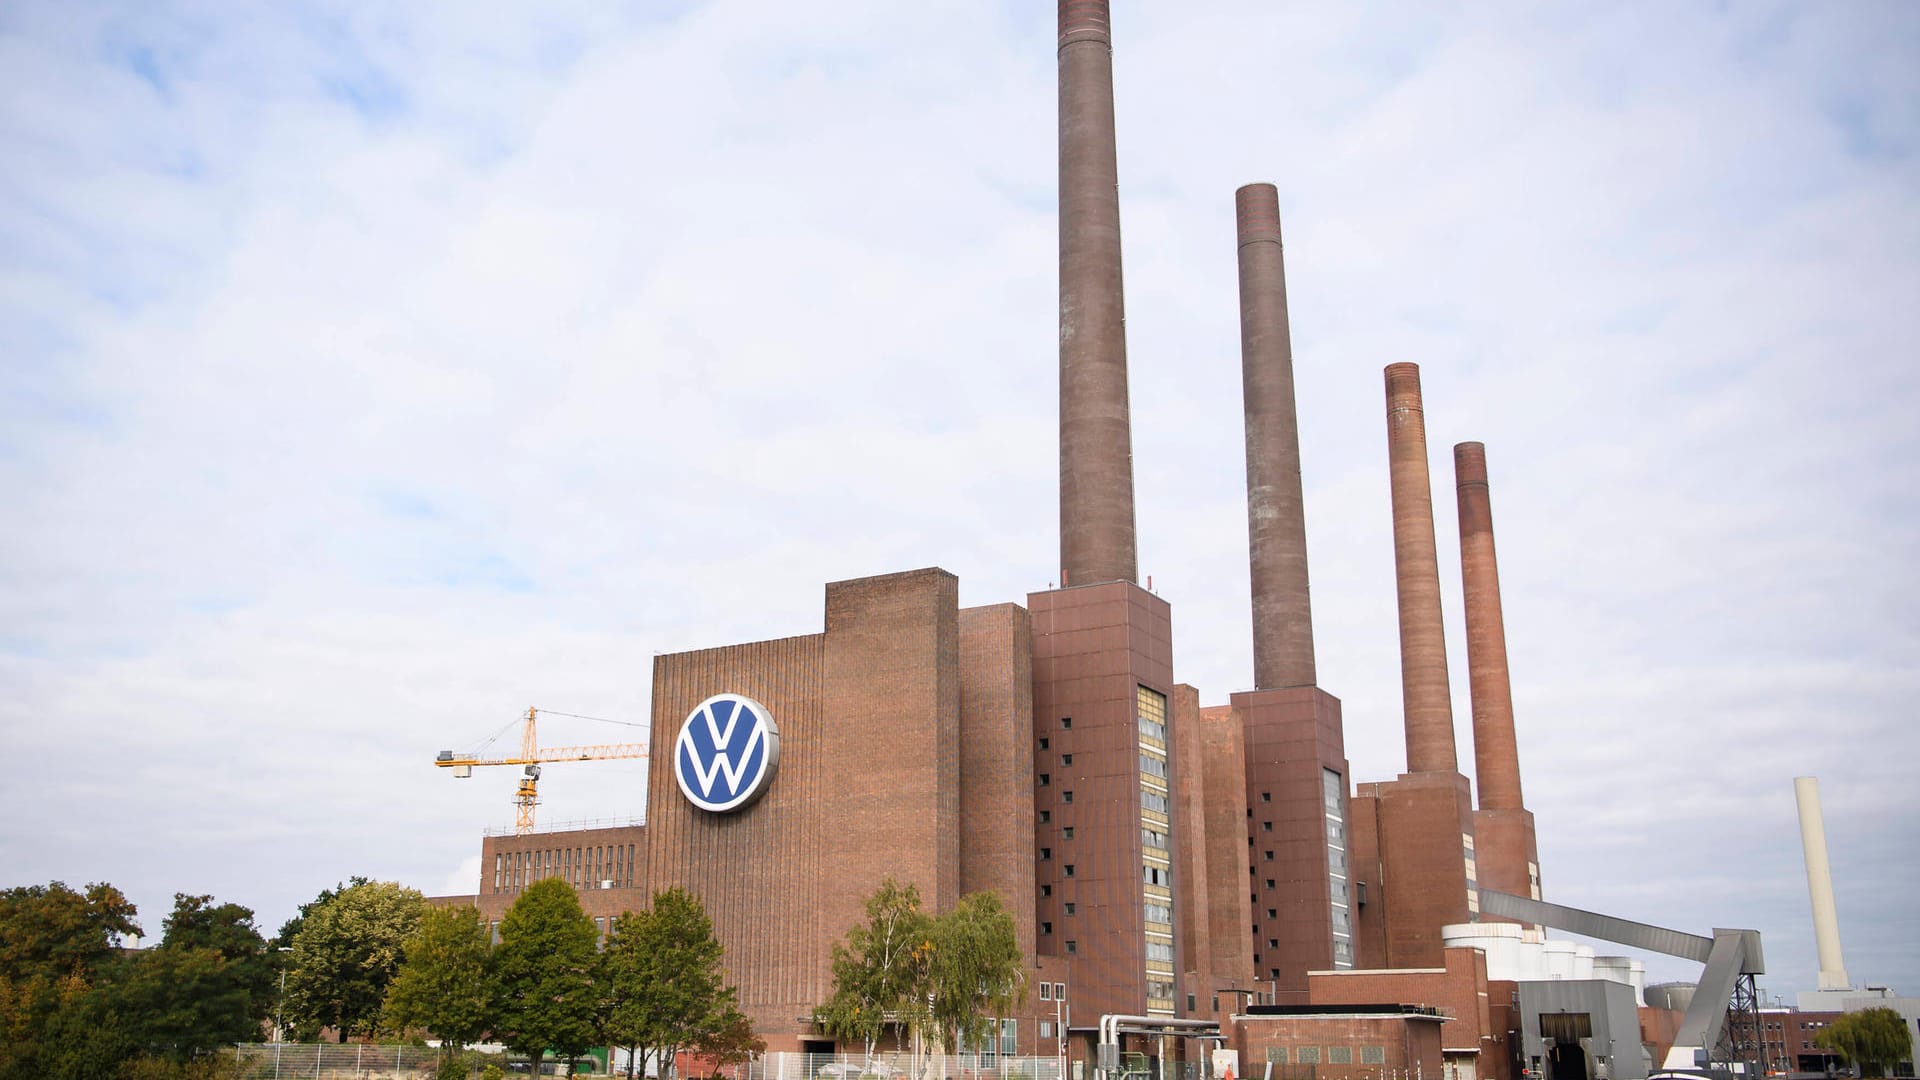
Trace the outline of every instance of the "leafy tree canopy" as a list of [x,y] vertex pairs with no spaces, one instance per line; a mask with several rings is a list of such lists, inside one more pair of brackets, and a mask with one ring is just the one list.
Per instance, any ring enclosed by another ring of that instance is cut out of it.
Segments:
[[248,994],[248,1016],[256,1023],[271,1015],[276,989],[277,970],[251,909],[235,903],[214,904],[208,895],[175,894],[175,908],[163,921],[162,949],[173,951],[200,949],[215,953],[228,963],[228,976]]
[[481,1040],[493,1024],[493,996],[487,970],[491,951],[488,927],[477,909],[471,906],[427,907],[414,934],[405,942],[405,960],[387,992],[383,1012],[384,1025],[395,1032],[424,1029],[443,1040],[443,1054]]
[[983,891],[964,896],[951,911],[935,918],[931,930],[932,945],[929,968],[932,1020],[945,1046],[952,1050],[964,1044],[977,1045],[990,1033],[993,1017],[1007,1015],[1025,1000],[1024,959],[1018,944],[1014,922],[995,892]]
[[[656,894],[648,911],[625,913],[615,920],[601,960],[608,1009],[601,1029],[608,1042],[632,1050],[631,1061],[653,1052],[662,1062],[671,1061],[679,1049],[692,1047],[736,1053],[738,1039],[753,1040],[751,1024],[736,1008],[737,990],[726,983],[722,961],[723,951],[700,899],[678,886]],[[731,1033],[734,1043],[722,1038]]]
[[556,877],[530,884],[501,920],[501,944],[493,950],[492,971],[496,993],[494,1035],[515,1052],[538,1060],[547,1049],[572,1061],[596,1041],[599,998],[595,979],[597,931],[591,919],[584,914],[572,887]]
[[822,1028],[842,1041],[862,1043],[870,1057],[889,1024],[901,1024],[909,1030],[923,1030],[928,1020],[926,994],[932,945],[932,921],[921,910],[918,888],[887,877],[865,903],[867,921],[850,929],[845,939],[833,947],[832,964],[834,987],[831,996],[815,1013]]
[[18,984],[37,977],[51,981],[72,974],[88,975],[114,956],[123,936],[140,934],[140,927],[133,921],[138,909],[110,884],[90,884],[83,895],[56,881],[49,885],[16,887],[0,892],[0,974]]
[[1858,1065],[1864,1077],[1884,1077],[1888,1066],[1912,1059],[1912,1038],[1905,1021],[1897,1011],[1884,1007],[1873,1007],[1845,1014],[1816,1036],[1815,1043],[1840,1055],[1847,1063]]
[[298,1038],[313,1039],[323,1027],[337,1028],[341,1039],[375,1033],[387,989],[400,968],[406,940],[415,932],[425,907],[423,894],[392,882],[372,882],[356,879],[356,883],[305,908],[292,939],[291,963],[287,977],[284,1015]]

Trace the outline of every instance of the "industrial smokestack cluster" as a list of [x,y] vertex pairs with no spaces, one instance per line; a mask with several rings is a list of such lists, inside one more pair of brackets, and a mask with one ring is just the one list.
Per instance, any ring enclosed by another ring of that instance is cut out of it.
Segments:
[[[1061,586],[1137,580],[1137,567],[1109,9],[1107,0],[1058,0]],[[1301,462],[1278,193],[1271,183],[1240,187],[1235,198],[1242,350],[1254,679],[1260,691],[1316,685]],[[1385,368],[1391,496],[1408,774],[1437,779],[1458,774],[1419,367],[1398,362]],[[1492,843],[1479,845],[1489,885],[1524,894],[1538,885],[1530,816],[1524,812],[1483,446],[1467,442],[1455,448],[1479,808],[1468,828],[1485,828]]]

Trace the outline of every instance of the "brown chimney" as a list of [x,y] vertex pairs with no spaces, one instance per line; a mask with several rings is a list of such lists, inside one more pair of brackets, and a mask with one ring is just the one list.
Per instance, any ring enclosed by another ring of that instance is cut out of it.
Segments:
[[1423,413],[1418,365],[1398,362],[1385,368],[1390,466],[1408,772],[1457,772]]
[[1484,446],[1476,441],[1455,445],[1454,453],[1477,783],[1481,809],[1523,809],[1520,777]]
[[1255,687],[1263,690],[1316,684],[1298,432],[1280,222],[1275,186],[1258,182],[1237,190],[1236,203],[1252,602]]
[[1106,0],[1058,0],[1060,323],[1060,502],[1062,586],[1137,579],[1135,524],[1124,326],[1109,9]]

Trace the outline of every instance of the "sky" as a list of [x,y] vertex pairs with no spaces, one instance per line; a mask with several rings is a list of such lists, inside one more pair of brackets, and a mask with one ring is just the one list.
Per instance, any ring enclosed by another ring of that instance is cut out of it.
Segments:
[[[1053,11],[1033,2],[280,5],[22,2],[0,6],[0,738],[11,761],[0,886],[108,881],[127,892],[153,935],[177,891],[247,904],[270,931],[322,890],[358,874],[446,895],[476,888],[481,831],[511,826],[512,769],[457,780],[431,765],[439,749],[511,746],[527,706],[620,722],[543,719],[548,744],[644,738],[653,655],[820,630],[824,582],[937,564],[959,575],[963,604],[1017,602],[1057,580],[1055,114]],[[1920,363],[1920,8],[1911,4],[1331,5],[1115,0],[1114,41],[1140,571],[1173,606],[1176,674],[1214,704],[1252,683],[1232,192],[1253,180],[1277,184],[1284,223],[1320,685],[1342,699],[1354,780],[1389,779],[1403,769],[1382,367],[1421,365],[1460,760],[1472,762],[1450,446],[1486,443],[1523,774],[1548,900],[1684,930],[1760,929],[1772,994],[1813,988],[1816,965],[1791,778],[1820,777],[1848,974],[1920,993],[1920,734]],[[549,766],[542,822],[643,818],[643,762]],[[1646,956],[1651,979],[1694,977],[1689,963]]]

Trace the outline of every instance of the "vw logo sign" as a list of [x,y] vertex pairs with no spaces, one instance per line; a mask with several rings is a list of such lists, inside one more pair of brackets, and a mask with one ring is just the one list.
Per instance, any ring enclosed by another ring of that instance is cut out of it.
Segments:
[[674,751],[674,775],[683,794],[694,806],[712,813],[725,813],[744,808],[762,795],[773,779],[779,758],[779,732],[771,714],[763,705],[738,694],[722,693],[706,699],[688,715],[679,732]]

